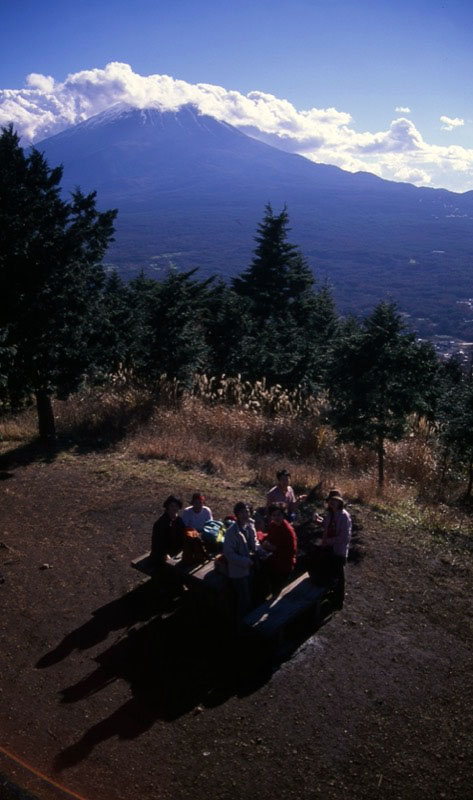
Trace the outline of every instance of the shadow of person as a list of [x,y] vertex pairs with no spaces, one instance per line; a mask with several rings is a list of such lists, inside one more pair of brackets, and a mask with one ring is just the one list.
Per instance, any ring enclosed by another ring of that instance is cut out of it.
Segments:
[[133,739],[153,726],[155,720],[155,716],[150,708],[138,698],[130,698],[127,702],[105,719],[99,722],[88,730],[79,741],[63,749],[56,757],[53,764],[53,771],[57,773],[74,766],[87,759],[96,745],[116,735],[121,739]]
[[92,618],[83,625],[67,634],[61,642],[52,650],[41,657],[35,666],[41,669],[54,665],[68,656],[75,650],[86,650],[106,639],[110,632],[129,628],[141,621],[149,619],[153,615],[166,610],[169,604],[169,598],[164,598],[160,595],[153,581],[147,581],[126,594],[95,610],[92,614]]
[[79,741],[58,753],[55,762],[55,771],[61,771],[86,759],[96,745],[109,738],[116,736],[122,739],[133,739],[147,731],[158,720],[171,722],[190,712],[223,704],[233,695],[246,695],[261,687],[269,678],[268,663],[258,662],[257,651],[249,641],[244,644],[227,631],[210,624],[209,619],[198,621],[192,607],[185,603],[167,618],[156,618],[127,632],[124,638],[107,649],[96,658],[98,665],[93,672],[78,682],[62,690],[61,703],[74,703],[106,689],[108,685],[119,679],[129,684],[132,697],[105,719],[92,726]]

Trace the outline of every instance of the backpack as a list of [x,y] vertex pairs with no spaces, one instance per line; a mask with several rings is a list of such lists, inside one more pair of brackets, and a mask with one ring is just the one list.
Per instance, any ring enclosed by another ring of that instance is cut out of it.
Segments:
[[204,562],[207,558],[207,554],[200,534],[194,529],[190,528],[186,528],[183,541],[181,562],[183,566],[193,566]]
[[204,526],[202,530],[202,539],[206,547],[212,552],[218,552],[221,550],[224,538],[225,530],[226,530],[224,522],[216,520],[209,520]]

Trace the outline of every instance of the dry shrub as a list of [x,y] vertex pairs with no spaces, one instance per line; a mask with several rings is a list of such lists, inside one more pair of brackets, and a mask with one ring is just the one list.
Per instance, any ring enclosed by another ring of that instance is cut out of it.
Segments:
[[145,424],[152,414],[154,404],[151,395],[140,390],[122,386],[112,388],[88,389],[75,395],[66,401],[54,400],[54,408],[58,432],[60,436],[77,440],[92,440],[101,442],[105,445],[112,444]]
[[152,458],[167,459],[185,468],[195,466],[211,473],[224,473],[226,462],[234,466],[236,462],[245,465],[248,442],[259,423],[258,418],[248,412],[224,407],[209,407],[196,398],[187,396],[183,398],[180,409],[157,407],[148,425],[136,435],[130,445],[133,451],[141,458]]
[[[177,381],[161,376],[152,393],[132,385],[129,376],[121,375],[112,380],[106,388],[85,390],[64,401],[54,400],[58,431],[63,440],[92,442],[104,446],[124,440],[129,451],[140,458],[168,460],[184,468],[197,468],[212,473],[254,473],[254,483],[267,487],[274,483],[277,470],[283,466],[290,470],[295,488],[301,492],[318,485],[322,494],[335,485],[351,499],[366,503],[401,503],[404,497],[438,500],[440,469],[430,427],[422,420],[411,420],[411,433],[399,443],[386,442],[386,483],[381,492],[378,486],[376,454],[370,448],[337,443],[334,431],[324,424],[326,399],[304,398],[299,391],[288,392],[279,386],[268,387],[264,381],[251,384],[236,378],[198,377],[192,390],[187,390]],[[0,438],[13,441],[30,440],[38,435],[35,409],[31,408],[19,415],[6,417],[0,425]],[[450,484],[442,483],[442,497],[454,499],[459,485],[452,478]]]
[[7,441],[16,442],[34,439],[38,434],[38,423],[37,414],[35,408],[31,407],[15,415],[9,414],[0,420],[0,441]]
[[417,486],[421,491],[430,486],[435,482],[437,471],[437,464],[436,455],[431,443],[422,437],[411,434],[409,437],[397,443],[387,443],[386,448],[387,463],[389,467],[390,477],[401,482],[407,482]]
[[325,398],[316,398],[305,394],[298,388],[291,390],[285,389],[280,385],[268,386],[265,379],[253,383],[242,380],[240,375],[229,377],[225,375],[209,377],[205,375],[195,377],[192,391],[195,396],[210,404],[224,404],[260,414],[272,416],[280,414],[299,417],[308,415],[312,417],[319,416],[325,402]]

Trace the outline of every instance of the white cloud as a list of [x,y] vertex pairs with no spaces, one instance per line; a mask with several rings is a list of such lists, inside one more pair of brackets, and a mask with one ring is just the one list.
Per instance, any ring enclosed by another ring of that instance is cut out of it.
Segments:
[[430,183],[431,179],[427,172],[421,169],[411,168],[407,166],[403,166],[395,172],[393,177],[399,181],[411,183],[419,183],[423,185],[426,185]]
[[411,113],[411,109],[408,107],[401,106],[397,106],[394,110],[398,113],[404,113],[406,114]]
[[[393,120],[387,130],[375,132],[357,131],[350,114],[333,108],[298,110],[287,100],[256,90],[247,94],[206,83],[193,84],[164,75],[143,76],[134,72],[128,64],[112,62],[103,69],[85,70],[69,75],[63,83],[55,82],[52,77],[34,73],[28,76],[26,89],[0,91],[0,125],[12,122],[26,143],[40,140],[122,102],[143,108],[151,106],[172,110],[191,102],[203,113],[231,124],[252,136],[287,151],[300,154],[316,162],[334,164],[350,171],[369,171],[387,179],[408,181],[422,185],[444,186],[459,191],[473,188],[473,150],[454,145],[448,147],[427,143],[412,121],[403,116]],[[463,120],[442,117],[441,121],[453,129],[463,124]],[[399,107],[399,114],[409,113],[407,107]]]
[[45,76],[41,74],[37,73],[32,73],[28,75],[26,80],[29,87],[33,89],[38,89],[46,93],[51,93],[54,89],[54,78],[50,76]]
[[448,116],[442,115],[439,120],[443,123],[442,130],[451,131],[458,127],[464,126],[464,119],[460,118],[449,118]]

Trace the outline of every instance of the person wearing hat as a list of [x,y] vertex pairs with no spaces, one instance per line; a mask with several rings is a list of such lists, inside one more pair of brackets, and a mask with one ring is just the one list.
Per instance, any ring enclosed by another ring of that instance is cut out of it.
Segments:
[[175,557],[182,549],[186,527],[183,521],[179,516],[179,512],[182,507],[182,500],[170,494],[163,504],[164,512],[156,521],[153,526],[152,537],[151,557],[153,564],[157,567],[165,565],[168,556]]
[[185,508],[181,516],[184,523],[187,528],[192,528],[200,532],[206,523],[212,519],[212,512],[210,508],[204,505],[205,497],[201,492],[195,492],[192,496],[191,505]]
[[345,508],[345,502],[340,492],[336,489],[331,489],[325,499],[327,506],[327,511],[322,520],[323,535],[321,545],[327,579],[335,582],[335,605],[338,609],[343,607],[345,592],[345,575],[344,570],[347,558],[352,529],[351,517]]
[[281,469],[276,474],[277,480],[277,484],[268,492],[267,496],[266,511],[271,505],[275,504],[282,505],[290,516],[295,512],[298,506],[308,495],[301,495],[296,498],[293,488],[289,485],[290,477],[290,473],[285,469]]

